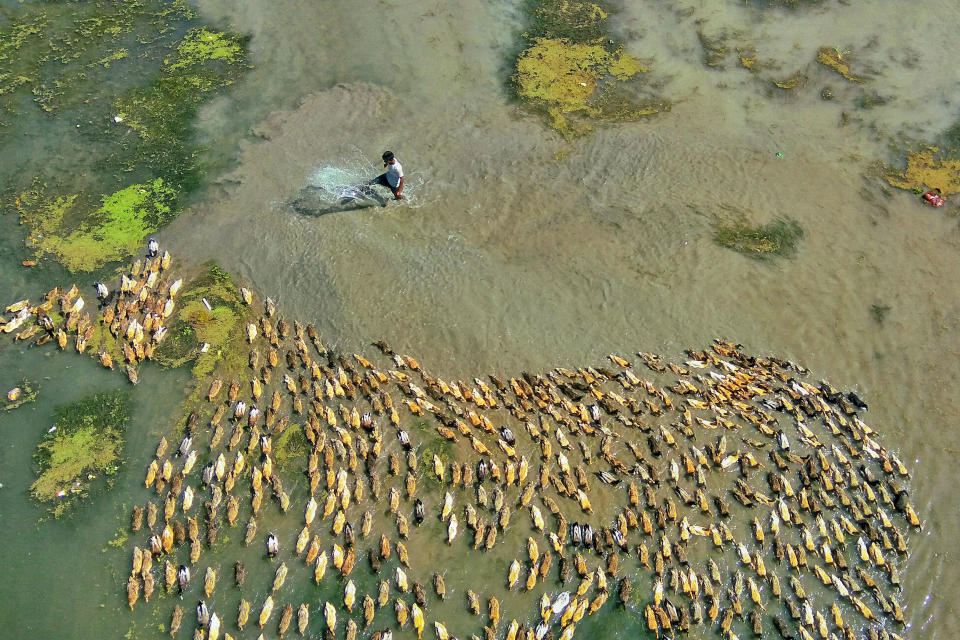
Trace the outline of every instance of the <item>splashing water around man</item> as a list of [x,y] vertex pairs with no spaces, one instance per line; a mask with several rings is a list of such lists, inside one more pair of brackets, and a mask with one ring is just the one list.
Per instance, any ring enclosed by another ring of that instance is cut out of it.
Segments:
[[[374,206],[386,206],[389,199],[373,184],[384,184],[386,180],[380,181],[385,175],[371,180],[371,176],[376,174],[378,168],[358,151],[350,157],[337,158],[335,163],[324,166],[316,170],[308,179],[307,184],[290,204],[293,209],[302,215],[316,216],[337,212],[362,209]],[[388,183],[384,185],[394,191],[394,187]],[[403,193],[404,200],[408,197],[409,193]],[[396,190],[399,194],[403,187]]]

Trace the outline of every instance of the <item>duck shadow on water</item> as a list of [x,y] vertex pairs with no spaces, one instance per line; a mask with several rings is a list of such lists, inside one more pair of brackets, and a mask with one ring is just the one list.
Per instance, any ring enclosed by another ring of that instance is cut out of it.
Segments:
[[387,207],[388,199],[376,191],[372,186],[362,185],[339,188],[335,191],[313,185],[302,188],[296,198],[287,203],[289,208],[299,215],[310,217],[318,217],[329,214],[360,210],[375,207]]

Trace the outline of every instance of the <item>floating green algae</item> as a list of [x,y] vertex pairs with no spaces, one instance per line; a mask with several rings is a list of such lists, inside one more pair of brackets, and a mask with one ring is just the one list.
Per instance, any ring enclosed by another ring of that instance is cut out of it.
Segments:
[[33,456],[37,467],[37,478],[29,489],[32,497],[42,503],[57,503],[51,510],[58,518],[74,503],[76,498],[85,494],[96,477],[102,474],[111,475],[120,467],[125,431],[130,420],[131,404],[128,392],[112,391],[92,395],[58,409],[55,422],[55,432],[45,435]]
[[[186,4],[178,0],[174,2],[96,2],[76,3],[36,2],[3,11],[9,25],[0,32],[0,109],[10,114],[18,113],[21,102],[15,90],[27,86],[38,106],[48,112],[102,103],[109,95],[116,83],[115,76],[106,71],[114,62],[131,58],[129,48],[116,44],[134,39],[142,43],[154,41],[158,34],[171,32],[172,23],[189,20],[194,15]],[[138,64],[132,60],[128,66]]]
[[[43,1],[5,11],[10,26],[0,32],[0,110],[14,126],[22,110],[26,114],[27,97],[49,118],[77,122],[78,141],[91,150],[90,174],[61,178],[61,183],[46,189],[42,200],[19,197],[16,208],[30,235],[27,243],[41,253],[53,255],[72,271],[87,271],[128,255],[148,234],[170,222],[181,210],[184,196],[202,184],[201,149],[191,129],[198,108],[217,91],[231,84],[246,71],[246,38],[198,24],[194,12],[183,2],[144,1],[140,2],[94,2],[78,5]],[[37,171],[46,172],[43,158],[36,159]],[[41,174],[34,182],[49,182]]]
[[177,194],[159,177],[151,183],[131,185],[103,198],[101,206],[84,217],[76,229],[67,233],[65,220],[77,202],[77,195],[59,196],[50,200],[44,200],[44,195],[35,191],[22,193],[18,201],[22,222],[31,227],[30,241],[39,253],[53,255],[71,271],[91,271],[110,261],[121,259],[135,251],[142,243],[143,238],[169,220]]
[[557,3],[533,0],[527,7],[531,20],[531,28],[525,35],[526,47],[517,57],[513,79],[517,96],[529,106],[547,115],[549,125],[568,137],[585,134],[594,128],[590,120],[629,121],[666,110],[663,101],[645,101],[624,90],[625,83],[648,71],[646,67],[623,50],[623,46],[608,36],[605,22],[609,14],[608,10],[598,4],[567,0]]
[[22,50],[26,45],[40,42],[48,21],[43,14],[26,16],[13,18],[8,27],[0,32],[0,96],[3,100],[0,104],[9,108],[7,98],[20,87],[36,81],[37,73],[22,66],[24,58]]
[[797,243],[803,236],[803,230],[797,222],[789,219],[777,219],[762,225],[750,225],[743,217],[729,221],[717,221],[714,226],[714,240],[720,245],[756,259],[765,259],[772,256],[789,257],[795,253]]
[[242,40],[234,35],[210,30],[204,27],[189,31],[176,48],[176,56],[170,60],[166,61],[167,70],[172,71],[192,69],[211,61],[219,61],[231,64],[245,61],[245,53]]
[[612,54],[599,44],[578,44],[562,39],[539,39],[518,58],[515,77],[518,87],[518,94],[523,98],[543,105],[550,117],[550,125],[566,135],[576,135],[588,132],[593,127],[587,122],[572,120],[569,116],[578,115],[593,117],[601,115],[601,110],[593,103],[601,83],[610,78],[625,80],[645,70],[636,60],[619,50]]

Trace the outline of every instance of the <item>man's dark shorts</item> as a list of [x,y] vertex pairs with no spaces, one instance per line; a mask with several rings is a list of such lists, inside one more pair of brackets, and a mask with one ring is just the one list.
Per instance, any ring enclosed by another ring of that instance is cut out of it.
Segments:
[[395,198],[398,193],[398,188],[391,185],[387,179],[386,173],[379,176],[372,181],[372,184],[379,184],[386,187],[390,189]]

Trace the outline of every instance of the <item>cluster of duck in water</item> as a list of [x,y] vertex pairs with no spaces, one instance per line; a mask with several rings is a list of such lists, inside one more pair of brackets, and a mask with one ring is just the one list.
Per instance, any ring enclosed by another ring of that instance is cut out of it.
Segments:
[[[922,526],[905,486],[910,472],[862,418],[867,405],[855,394],[812,380],[803,366],[775,358],[744,355],[740,346],[721,340],[677,363],[642,351],[635,360],[611,353],[608,364],[468,382],[441,379],[381,341],[376,359],[326,348],[313,326],[285,321],[269,298],[259,305],[247,289],[239,290],[248,312],[249,371],[216,371],[203,384],[208,402],[188,415],[178,446],[162,438],[146,471],[145,486],[158,497],[132,509],[132,568],[125,587],[130,608],[151,600],[160,578],[167,593],[185,594],[201,574],[203,597],[210,601],[222,577],[216,565],[203,566],[204,549],[213,546],[222,527],[245,527],[244,545],[261,545],[266,562],[278,564],[268,594],[255,602],[242,598],[230,614],[200,599],[193,618],[177,603],[167,629],[175,638],[188,617],[195,638],[230,638],[255,624],[260,638],[289,633],[294,622],[300,635],[390,640],[410,627],[419,639],[429,621],[438,640],[456,637],[443,620],[433,619],[424,580],[440,600],[448,598],[444,567],[415,567],[408,549],[429,549],[441,534],[467,567],[469,552],[484,553],[502,544],[517,549],[501,575],[518,602],[539,603],[529,615],[502,622],[499,598],[455,585],[465,608],[480,618],[478,639],[571,640],[583,618],[612,605],[643,623],[655,637],[761,635],[772,626],[784,639],[899,639],[905,624],[899,572],[907,556],[907,533]],[[104,285],[100,314],[91,320],[76,289],[52,291],[40,305],[11,304],[4,326],[31,324],[42,337],[83,352],[94,323],[103,323],[123,345],[130,380],[136,382],[136,365],[162,340],[181,282],[169,273],[170,257],[153,246],[146,261],[123,276],[115,296]],[[289,429],[302,429],[308,450],[293,482],[303,482],[305,504],[292,504],[273,455],[273,442]],[[335,597],[321,602],[308,591],[280,596],[290,570],[308,572],[317,585],[339,581]],[[302,521],[280,535],[257,528],[265,508]],[[372,571],[377,587],[364,594],[353,580],[353,571]],[[375,629],[375,614],[386,607],[397,624]],[[232,580],[242,595],[247,569],[238,560]],[[445,453],[417,457],[429,446]],[[58,303],[62,313],[55,321],[48,312]],[[113,367],[105,351],[99,361]],[[443,526],[421,526],[432,518]]]

